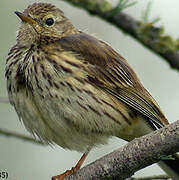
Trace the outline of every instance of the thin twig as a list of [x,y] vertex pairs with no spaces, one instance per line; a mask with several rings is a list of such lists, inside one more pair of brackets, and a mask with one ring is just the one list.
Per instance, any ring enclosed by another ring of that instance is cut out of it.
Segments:
[[25,141],[38,144],[41,145],[47,145],[42,142],[42,141],[34,139],[34,138],[20,134],[20,133],[15,132],[3,129],[0,129],[0,135],[6,136],[7,137],[11,137],[19,139]]
[[8,97],[0,97],[0,103],[9,103]]
[[167,180],[171,178],[167,175],[153,175],[155,176],[151,176],[136,178],[130,178],[124,180]]

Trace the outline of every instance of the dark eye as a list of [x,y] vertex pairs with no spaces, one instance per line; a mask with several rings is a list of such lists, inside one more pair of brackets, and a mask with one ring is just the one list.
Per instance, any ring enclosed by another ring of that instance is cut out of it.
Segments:
[[51,18],[49,18],[45,21],[46,25],[50,26],[54,24],[54,20]]

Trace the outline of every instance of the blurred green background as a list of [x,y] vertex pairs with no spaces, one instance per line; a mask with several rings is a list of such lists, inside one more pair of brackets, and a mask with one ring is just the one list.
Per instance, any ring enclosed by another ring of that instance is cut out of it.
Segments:
[[[129,64],[134,68],[144,85],[158,102],[170,122],[176,121],[179,117],[178,109],[179,105],[179,72],[170,69],[169,65],[159,57],[155,55],[131,38],[114,27],[98,18],[93,16],[89,16],[84,10],[75,8],[63,1],[59,0],[45,0],[39,2],[48,2],[56,5],[65,12],[66,16],[71,20],[76,27],[105,41],[113,47],[117,51],[128,60]],[[8,180],[30,180],[35,179],[42,180],[46,180],[50,179],[52,175],[55,175],[68,169],[75,165],[75,164],[82,154],[72,151],[67,151],[58,146],[52,147],[44,147],[19,140],[11,138],[7,138],[0,135],[0,171],[6,171],[10,174]],[[6,85],[4,75],[4,71],[6,56],[10,48],[15,42],[16,32],[20,24],[19,19],[15,16],[14,11],[21,11],[36,0],[0,0],[0,15],[1,19],[0,32],[0,97],[7,96]],[[179,1],[175,0],[165,1],[161,0],[153,1],[151,19],[155,17],[161,17],[159,24],[164,25],[166,32],[176,38],[178,37],[179,23],[178,25],[179,13],[178,9],[179,5]],[[19,121],[13,107],[8,104],[0,103],[0,128],[11,130],[28,135],[30,135]],[[109,145],[99,147],[91,152],[84,164],[87,164],[125,144],[126,142],[113,137],[109,142]],[[134,6],[124,11],[136,18],[141,18],[141,12],[146,8],[148,1],[146,0],[138,0],[138,3]],[[135,176],[142,176],[146,175],[159,174],[164,173],[156,164],[138,172]],[[117,0],[110,1],[115,5],[118,1]]]

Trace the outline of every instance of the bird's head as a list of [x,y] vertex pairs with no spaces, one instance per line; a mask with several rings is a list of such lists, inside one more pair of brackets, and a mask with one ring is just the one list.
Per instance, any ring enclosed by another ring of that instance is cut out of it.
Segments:
[[31,5],[26,9],[25,9],[23,13],[17,12],[14,13],[22,20],[22,23],[19,30],[17,38],[18,43],[19,43],[24,46],[31,46],[32,44],[36,44],[41,40],[43,40],[43,38],[47,40],[58,38],[58,39],[74,32],[76,30],[75,29],[68,19],[64,16],[64,13],[53,5],[46,3],[35,3]]

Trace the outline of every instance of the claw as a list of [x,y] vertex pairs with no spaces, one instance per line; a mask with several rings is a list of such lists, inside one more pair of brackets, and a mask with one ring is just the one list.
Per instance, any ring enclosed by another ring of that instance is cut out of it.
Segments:
[[89,152],[88,150],[87,152],[85,152],[77,163],[75,167],[71,167],[73,168],[71,170],[67,170],[67,171],[59,175],[55,176],[52,177],[52,180],[62,180],[67,176],[72,174],[79,170],[81,167]]
[[73,168],[71,170],[67,170],[67,171],[59,175],[55,176],[52,177],[52,180],[62,180],[67,176],[73,173],[74,173]]

